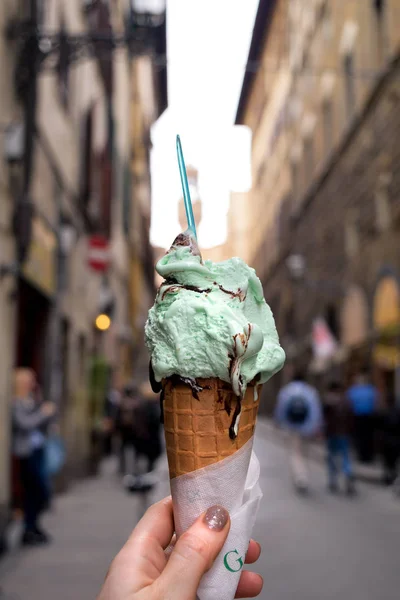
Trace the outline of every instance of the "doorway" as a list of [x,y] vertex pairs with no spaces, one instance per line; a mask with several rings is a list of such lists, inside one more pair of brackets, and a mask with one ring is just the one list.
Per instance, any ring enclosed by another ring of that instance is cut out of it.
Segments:
[[17,313],[17,337],[16,360],[16,367],[25,367],[33,369],[37,376],[39,384],[43,386],[45,373],[45,357],[47,330],[50,310],[50,301],[42,294],[27,282],[21,279],[18,286]]
[[[24,280],[20,279],[18,283],[17,300],[17,321],[15,367],[24,367],[34,369],[39,385],[43,387],[45,374],[45,354],[48,323],[51,303],[47,298]],[[12,508],[17,511],[21,510],[22,504],[22,491],[19,474],[19,461],[13,457],[11,470],[12,484]]]

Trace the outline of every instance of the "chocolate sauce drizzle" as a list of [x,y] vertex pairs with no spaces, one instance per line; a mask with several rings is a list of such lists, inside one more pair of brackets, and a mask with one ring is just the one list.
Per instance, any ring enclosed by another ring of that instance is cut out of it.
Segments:
[[[212,287],[208,288],[200,288],[197,286],[186,284],[182,284],[178,282],[175,278],[170,276],[171,277],[166,278],[159,288],[158,291],[159,294],[164,287],[163,292],[161,297],[161,301],[163,301],[168,293],[174,293],[180,290],[180,289],[184,289],[198,293],[209,293],[212,291]],[[241,288],[236,291],[226,289],[220,284],[215,281],[214,280],[213,285],[217,287],[224,293],[234,298],[239,298],[240,302],[242,302],[246,299],[246,295]]]
[[163,292],[161,297],[161,301],[163,301],[168,293],[175,293],[180,289],[184,289],[200,293],[210,293],[212,290],[212,288],[202,289],[196,286],[189,285],[185,284],[173,283],[168,283],[167,281],[161,286],[167,288]]
[[155,378],[155,376],[151,361],[149,363],[149,379],[152,390],[155,394],[160,393],[160,423],[164,425],[164,393],[161,382],[158,382]]
[[151,361],[149,363],[149,379],[152,390],[155,394],[161,392],[162,388],[162,384],[155,379],[155,376]]
[[226,412],[229,417],[230,415],[232,410],[231,403],[231,394],[227,393],[222,390],[218,389],[218,402],[222,404],[223,402],[224,406],[224,409]]
[[169,378],[175,385],[180,383],[186,385],[190,387],[194,398],[199,401],[200,399],[198,394],[205,389],[209,389],[206,387],[200,386],[195,379],[179,376],[181,375],[173,375]]
[[237,402],[230,427],[229,428],[229,436],[231,440],[232,440],[236,439],[237,435],[235,431],[235,427],[236,421],[240,414],[241,410],[241,398],[237,396]]
[[[199,385],[196,379],[183,377],[178,375],[174,375],[169,378],[175,385],[179,383],[186,385],[190,387],[194,398],[200,402],[200,399],[198,394],[205,389],[209,389],[208,386],[203,386]],[[152,365],[150,360],[149,367],[149,376],[151,387],[154,393],[160,393],[161,424],[164,424],[164,409],[163,405],[164,401],[164,391],[161,382],[156,381]],[[242,397],[238,395],[236,406],[232,416],[231,424],[229,428],[229,436],[231,440],[236,439],[237,435],[235,428],[236,422],[241,412]],[[230,417],[232,410],[230,393],[224,394],[221,398],[221,392],[218,390],[218,401],[224,404],[224,409]],[[256,384],[260,377],[260,373],[254,377],[251,384]],[[241,374],[239,377],[240,387],[242,390],[243,380]]]
[[[238,368],[240,357],[238,356],[236,343],[238,336],[243,347],[243,352],[241,356],[245,356],[248,346],[252,331],[252,326],[249,322],[248,329],[248,334],[238,333],[233,336],[233,355],[228,353],[229,363],[229,375],[232,382],[232,380],[235,372]],[[229,430],[230,439],[235,439],[238,435],[234,432],[236,421],[240,414],[241,408],[243,385],[243,378],[241,374],[239,374],[238,379],[239,396],[237,396],[237,403]]]
[[225,288],[220,284],[216,284],[218,283],[213,281],[214,285],[218,286],[221,291],[229,295],[233,298],[238,298],[241,302],[245,300],[246,299],[246,295],[240,287],[236,292],[232,290],[229,290]]

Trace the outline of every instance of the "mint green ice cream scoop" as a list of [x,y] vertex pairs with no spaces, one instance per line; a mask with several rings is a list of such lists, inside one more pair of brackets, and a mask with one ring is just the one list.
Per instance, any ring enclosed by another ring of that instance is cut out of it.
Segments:
[[187,232],[178,236],[167,254],[157,262],[156,270],[165,280],[158,290],[154,306],[150,309],[145,329],[146,342],[151,358],[152,367],[157,381],[175,375],[190,379],[216,377],[231,383],[234,393],[240,397],[244,395],[248,384],[258,375],[258,383],[264,383],[283,367],[285,355],[280,345],[272,313],[264,298],[261,283],[254,270],[237,257],[218,263],[207,260],[203,263],[195,241]]

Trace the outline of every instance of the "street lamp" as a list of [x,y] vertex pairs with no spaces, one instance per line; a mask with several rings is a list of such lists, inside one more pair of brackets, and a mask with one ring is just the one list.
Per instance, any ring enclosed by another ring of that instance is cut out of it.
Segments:
[[300,254],[292,254],[287,258],[286,263],[290,275],[293,280],[298,281],[303,280],[305,276],[306,268],[306,262],[304,257]]
[[68,221],[62,221],[60,227],[59,239],[60,245],[61,254],[64,256],[68,256],[72,249],[76,240],[76,230],[72,223]]
[[131,4],[134,12],[142,14],[147,13],[155,15],[159,15],[165,12],[166,8],[166,0],[132,0]]
[[108,315],[104,313],[100,313],[96,318],[95,322],[96,328],[100,331],[106,331],[110,328],[111,324],[111,320],[109,316]]
[[165,19],[166,5],[166,0],[131,0],[131,7],[133,22],[135,25],[147,27],[156,27],[162,25]]

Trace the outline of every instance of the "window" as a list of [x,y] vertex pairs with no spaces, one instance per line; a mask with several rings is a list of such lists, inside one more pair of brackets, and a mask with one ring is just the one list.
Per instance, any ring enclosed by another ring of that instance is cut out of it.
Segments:
[[57,69],[59,90],[61,102],[64,108],[68,108],[69,92],[69,77],[70,55],[69,45],[67,35],[64,27],[62,25],[59,36],[59,52]]
[[78,373],[79,381],[80,385],[85,385],[86,381],[86,339],[84,334],[80,334],[78,338]]
[[61,399],[61,413],[66,406],[69,395],[68,383],[69,381],[69,344],[70,326],[69,322],[66,318],[62,318],[61,323],[61,330],[60,334],[61,340],[60,344],[61,364]]
[[345,107],[346,115],[347,119],[351,119],[354,113],[356,101],[355,75],[354,72],[354,62],[353,55],[350,53],[345,55],[343,63],[344,77],[345,99]]
[[296,324],[294,304],[292,302],[288,308],[287,308],[285,316],[285,324],[284,322],[285,330],[285,334],[291,338],[295,338],[296,336]]
[[93,124],[93,110],[91,107],[84,117],[82,125],[81,142],[82,153],[81,160],[81,192],[82,204],[85,211],[88,211],[91,194],[91,176],[93,159],[92,150]]
[[385,4],[385,0],[373,0],[373,4],[378,18],[382,17],[384,12]]
[[37,0],[37,22],[39,27],[43,27],[46,23],[47,9],[48,8],[47,4],[47,0]]
[[331,304],[327,306],[326,311],[326,322],[328,326],[329,329],[335,338],[339,339],[339,325],[336,307],[332,304]]
[[387,230],[390,226],[392,222],[388,189],[391,179],[391,175],[387,173],[382,173],[378,179],[378,184],[375,193],[375,205],[376,223],[377,229],[381,232]]
[[331,41],[333,34],[333,28],[332,9],[328,0],[326,0],[321,3],[320,9],[320,13],[319,18],[321,22],[322,32],[323,38],[325,42]]
[[298,204],[299,203],[300,189],[299,166],[299,162],[292,162],[292,169],[291,167],[292,175],[292,199],[293,197],[292,206],[292,212],[295,212]]
[[314,141],[313,136],[308,136],[304,141],[304,167],[305,185],[307,189],[311,181],[313,175],[314,165]]
[[376,19],[377,47],[378,60],[381,62],[384,61],[388,51],[387,42],[387,24],[385,18],[385,0],[373,0],[373,3]]
[[131,209],[131,205],[132,199],[131,200],[132,190],[132,183],[131,170],[129,164],[124,164],[123,185],[123,228],[126,235],[129,236],[130,230]]
[[331,100],[325,99],[322,105],[322,111],[323,133],[323,140],[325,156],[329,154],[332,148],[333,144],[333,108]]
[[358,215],[356,210],[351,209],[348,214],[345,223],[345,243],[346,253],[349,258],[353,258],[357,254],[359,250],[359,220]]

